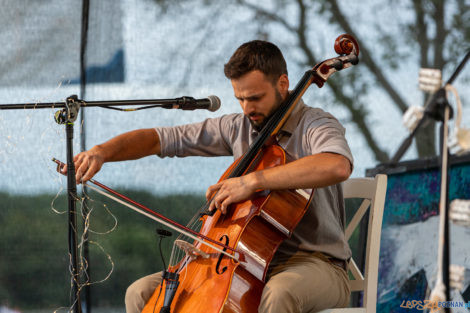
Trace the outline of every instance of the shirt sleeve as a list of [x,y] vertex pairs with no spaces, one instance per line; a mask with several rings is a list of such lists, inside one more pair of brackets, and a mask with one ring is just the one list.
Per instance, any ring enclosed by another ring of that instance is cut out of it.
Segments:
[[328,114],[328,115],[315,120],[310,124],[306,133],[306,145],[311,154],[315,154],[327,152],[339,154],[347,158],[353,167],[354,160],[345,136],[345,128],[340,124],[336,118]]
[[231,128],[230,120],[234,118],[229,115],[225,115],[220,117],[207,119],[202,122],[177,126],[171,127],[159,127],[155,128],[160,140],[161,150],[160,157],[172,157],[201,156],[225,156],[232,155],[232,150],[229,143]]

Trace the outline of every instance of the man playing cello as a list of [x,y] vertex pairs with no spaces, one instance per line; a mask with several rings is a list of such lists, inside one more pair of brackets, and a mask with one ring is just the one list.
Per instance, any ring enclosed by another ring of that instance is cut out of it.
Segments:
[[[277,142],[293,161],[283,165],[224,180],[208,188],[206,194],[208,200],[213,196],[210,208],[219,210],[225,214],[231,204],[249,199],[257,190],[316,189],[308,209],[291,236],[282,243],[270,264],[267,281],[263,290],[258,312],[311,312],[329,308],[347,306],[350,294],[346,264],[352,253],[344,237],[345,217],[344,203],[340,183],[350,176],[353,164],[353,158],[344,135],[346,131],[333,116],[318,108],[308,107],[300,100],[277,135]],[[136,130],[122,134],[75,156],[76,177],[77,183],[88,180],[96,174],[105,162],[131,160],[157,154],[161,158],[171,156],[220,156],[233,155],[236,160],[247,150],[267,121],[289,94],[289,82],[285,60],[280,50],[272,43],[256,40],[240,45],[223,69],[231,84],[244,113],[229,114],[198,123],[179,126]],[[128,288],[125,300],[127,313],[141,312],[145,304],[162,280],[160,272],[139,279]]]

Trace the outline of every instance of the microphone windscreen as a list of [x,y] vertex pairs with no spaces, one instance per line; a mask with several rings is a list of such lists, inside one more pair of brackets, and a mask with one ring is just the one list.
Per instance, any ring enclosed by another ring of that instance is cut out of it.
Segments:
[[220,99],[216,96],[215,95],[211,95],[207,97],[209,98],[210,104],[208,108],[207,109],[212,112],[216,111],[220,108],[221,104],[221,103]]

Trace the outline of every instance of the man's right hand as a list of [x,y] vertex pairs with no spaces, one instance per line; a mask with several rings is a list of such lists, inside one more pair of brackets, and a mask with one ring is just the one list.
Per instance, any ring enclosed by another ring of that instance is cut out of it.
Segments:
[[[85,182],[92,178],[101,168],[105,161],[102,153],[102,149],[98,146],[94,146],[94,147],[87,151],[82,152],[78,154],[74,157],[74,161],[76,176],[76,183],[79,184],[82,182]],[[66,176],[67,172],[67,164],[59,171]]]

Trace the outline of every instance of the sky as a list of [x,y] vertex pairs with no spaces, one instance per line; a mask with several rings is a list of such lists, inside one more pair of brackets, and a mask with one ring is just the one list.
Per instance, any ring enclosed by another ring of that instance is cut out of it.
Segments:
[[[251,39],[258,30],[250,21],[255,17],[242,10],[233,12],[220,5],[213,11],[191,8],[192,2],[185,2],[179,10],[171,9],[163,16],[153,0],[124,0],[119,2],[107,0],[91,3],[87,57],[91,66],[123,71],[124,78],[111,82],[90,83],[87,87],[85,100],[108,100],[176,98],[184,95],[202,98],[216,94],[222,101],[221,109],[216,112],[201,111],[182,111],[155,109],[126,113],[96,108],[86,108],[86,144],[88,148],[123,132],[139,128],[174,125],[199,121],[224,114],[241,111],[229,82],[223,75],[223,64],[240,44]],[[79,78],[80,21],[75,17],[67,17],[71,9],[80,12],[81,8],[75,1],[69,0],[54,4],[22,0],[10,3],[1,20],[7,23],[7,16],[13,16],[12,21],[0,30],[0,40],[6,45],[0,53],[0,103],[58,102],[72,94],[79,94],[79,84],[70,83]],[[65,188],[65,180],[56,173],[51,158],[55,157],[65,161],[65,138],[64,127],[56,124],[53,119],[56,109],[0,111],[0,176],[0,191],[23,193],[57,192]],[[216,182],[233,160],[229,157],[209,158],[162,159],[152,156],[136,161],[106,164],[95,179],[114,187],[141,188],[155,193],[190,192],[203,193],[208,186]],[[388,97],[378,90],[370,93],[367,99],[369,115],[367,121],[383,149],[392,155],[408,134],[401,121],[401,112],[393,108]],[[346,135],[355,159],[354,177],[364,176],[366,169],[375,167],[377,163],[345,110],[330,102],[327,89],[311,86],[304,97],[309,105],[319,106],[335,115],[347,129]],[[415,65],[404,64],[404,70],[390,74],[390,79],[409,104],[422,105],[422,95],[418,88],[417,77],[419,68]],[[270,39],[279,45],[286,55],[292,87],[307,69],[294,66],[300,56],[298,51],[289,48],[288,43],[292,40],[282,28],[271,27],[265,31],[277,34]],[[318,56],[328,58],[336,56],[332,48],[334,39],[340,33],[323,19],[316,21],[316,28],[321,31],[314,49]],[[367,9],[383,14],[378,7],[349,6],[347,14],[358,17],[356,26],[362,34],[371,33],[372,18]],[[461,94],[464,107],[463,125],[470,128],[470,120],[467,107],[469,91],[457,82],[456,86]],[[81,125],[77,122],[75,127],[74,152],[80,151],[80,140]],[[417,158],[413,145],[403,159]],[[410,17],[400,16],[404,20]]]

